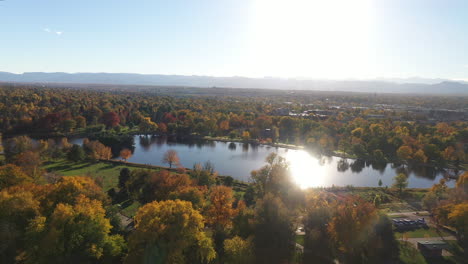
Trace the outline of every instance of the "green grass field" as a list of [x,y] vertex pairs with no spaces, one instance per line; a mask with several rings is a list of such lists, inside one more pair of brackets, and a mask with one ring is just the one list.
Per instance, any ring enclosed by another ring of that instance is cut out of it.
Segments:
[[103,190],[107,191],[112,188],[117,188],[118,180],[119,173],[122,168],[137,169],[136,167],[127,166],[101,162],[91,163],[93,162],[73,162],[63,159],[58,160],[45,162],[43,168],[50,172],[54,172],[60,175],[67,176],[89,176],[95,179],[100,178],[102,179]]
[[401,263],[410,264],[425,264],[427,263],[425,259],[419,251],[408,242],[403,241],[399,241],[400,255],[400,259]]
[[438,230],[434,228],[431,227],[427,229],[422,228],[411,231],[405,232],[395,232],[395,235],[397,239],[402,238],[404,234],[405,235],[409,238],[418,238],[431,237],[446,236],[450,236],[450,234],[442,230]]

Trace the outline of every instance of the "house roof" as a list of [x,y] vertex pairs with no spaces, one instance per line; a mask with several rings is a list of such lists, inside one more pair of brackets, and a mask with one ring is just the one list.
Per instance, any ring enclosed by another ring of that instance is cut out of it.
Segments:
[[418,244],[426,248],[427,249],[446,249],[448,248],[448,244],[446,242],[442,241],[419,241]]

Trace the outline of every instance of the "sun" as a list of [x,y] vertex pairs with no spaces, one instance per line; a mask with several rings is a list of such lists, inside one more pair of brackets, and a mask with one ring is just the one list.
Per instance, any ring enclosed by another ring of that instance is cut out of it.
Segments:
[[372,35],[372,2],[368,0],[274,0],[254,0],[251,17],[250,52],[252,62],[252,71],[258,75],[289,77],[340,78],[368,75],[373,71],[369,65],[372,61],[371,39]]
[[324,166],[320,166],[318,159],[312,156],[308,152],[301,150],[295,151],[289,151],[285,158],[289,164],[291,173],[293,180],[300,188],[305,189],[311,187],[316,187],[325,186],[326,180],[326,174]]

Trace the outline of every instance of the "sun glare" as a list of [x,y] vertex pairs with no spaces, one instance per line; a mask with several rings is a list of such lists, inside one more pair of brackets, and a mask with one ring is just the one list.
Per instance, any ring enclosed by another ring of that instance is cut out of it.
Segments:
[[306,76],[318,78],[346,78],[370,73],[369,64],[373,53],[371,49],[372,5],[371,1],[365,0],[348,1],[332,0],[321,1],[317,0],[256,0],[252,9],[251,46],[251,57],[253,64],[252,73],[257,75],[268,74],[285,77],[297,77]]
[[287,154],[286,158],[289,163],[292,176],[294,181],[303,189],[311,187],[317,187],[325,185],[325,176],[326,178],[325,168],[319,164],[318,160],[305,151],[291,151]]

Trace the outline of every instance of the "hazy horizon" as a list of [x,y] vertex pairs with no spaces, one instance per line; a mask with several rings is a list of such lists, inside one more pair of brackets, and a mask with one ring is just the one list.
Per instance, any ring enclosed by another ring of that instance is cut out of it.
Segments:
[[464,52],[464,47],[468,46],[468,36],[465,32],[468,25],[464,10],[468,10],[468,2],[459,0],[449,1],[424,0],[406,1],[373,1],[369,0],[347,1],[310,1],[304,0],[282,1],[214,1],[206,0],[193,2],[165,1],[97,1],[86,0],[75,2],[46,0],[37,2],[31,0],[15,1],[0,1],[0,14],[4,20],[0,26],[5,40],[2,44],[0,69],[7,72],[92,72],[212,76],[220,77],[237,76],[252,78],[266,77],[303,79],[362,80],[410,78],[462,80],[468,80],[468,53]]

